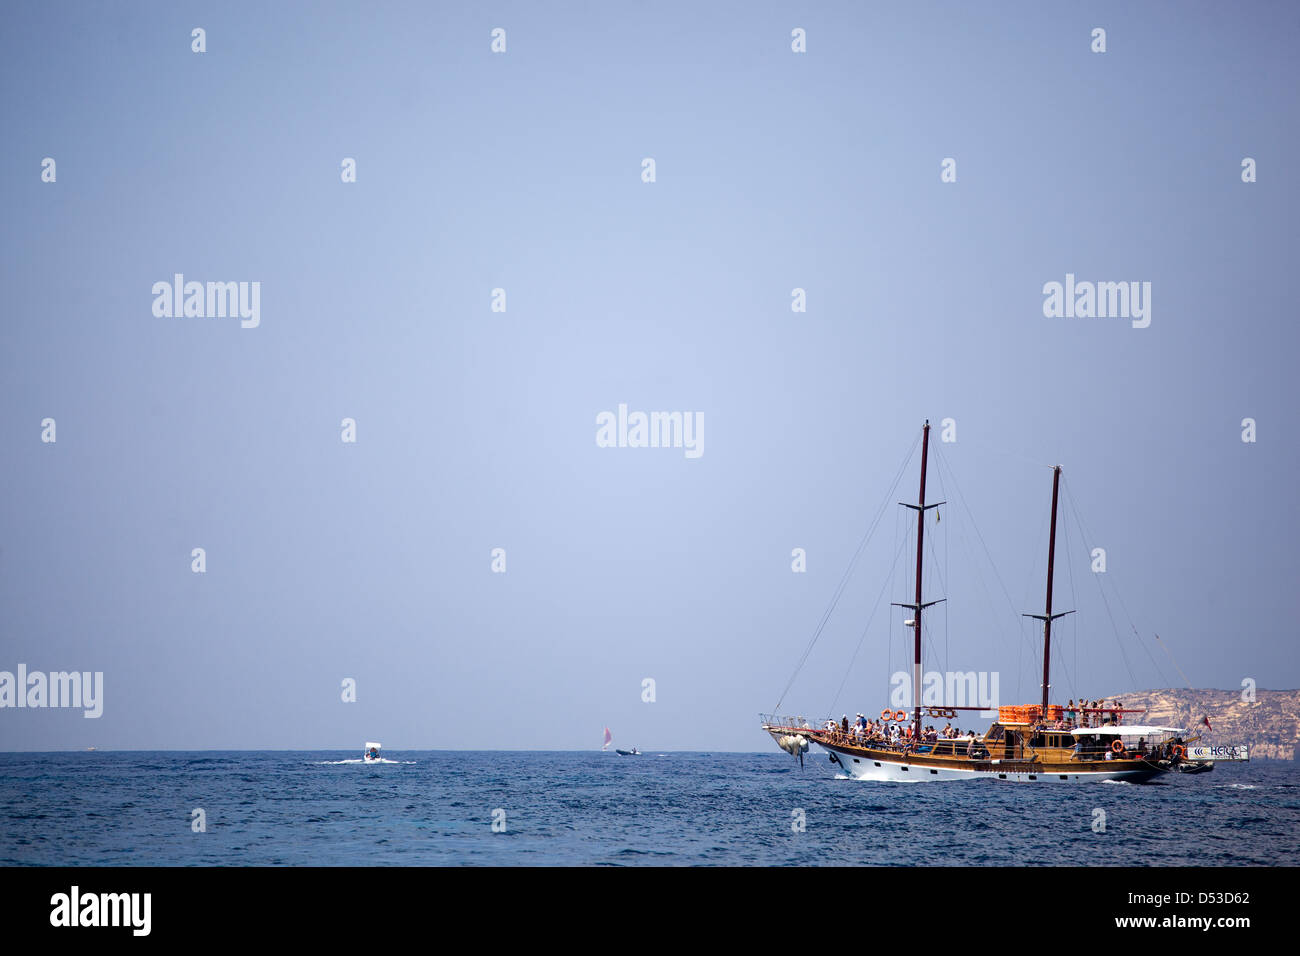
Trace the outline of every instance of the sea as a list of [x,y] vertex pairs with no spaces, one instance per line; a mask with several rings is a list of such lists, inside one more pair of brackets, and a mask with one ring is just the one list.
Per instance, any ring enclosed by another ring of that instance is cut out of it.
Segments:
[[986,781],[917,784],[858,781],[838,777],[823,755],[808,754],[804,766],[783,753],[666,753],[385,751],[386,763],[366,764],[349,752],[116,752],[0,753],[0,865],[146,866],[445,865],[494,866],[1119,865],[1132,866],[1300,865],[1300,768],[1285,762],[1220,763],[1209,775],[1169,774],[1148,784],[1036,785]]

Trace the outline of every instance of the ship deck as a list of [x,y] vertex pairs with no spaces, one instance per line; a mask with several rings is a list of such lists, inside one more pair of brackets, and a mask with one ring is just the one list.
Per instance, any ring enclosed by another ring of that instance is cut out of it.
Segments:
[[[1156,773],[1169,769],[1168,762],[1151,751],[1114,753],[1108,758],[1103,750],[1077,754],[1070,748],[1055,746],[1030,747],[1020,735],[1012,735],[1010,743],[988,737],[943,738],[914,745],[892,745],[880,740],[862,740],[851,734],[796,726],[763,725],[773,737],[798,735],[832,753],[856,763],[870,760],[875,766],[890,764],[992,774],[1110,774],[1127,771],[1149,771]],[[975,752],[973,756],[966,753],[973,739]]]

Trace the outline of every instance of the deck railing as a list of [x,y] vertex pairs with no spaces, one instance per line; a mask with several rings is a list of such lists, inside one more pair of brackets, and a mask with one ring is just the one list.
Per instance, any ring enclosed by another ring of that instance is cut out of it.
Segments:
[[[832,746],[855,747],[883,752],[955,759],[1029,761],[1039,760],[1040,749],[1029,745],[1017,746],[1009,754],[1002,739],[991,740],[978,736],[940,737],[936,740],[911,741],[907,739],[892,741],[877,734],[865,736],[850,732],[846,735],[838,721],[834,730],[826,728],[829,718],[815,721],[803,716],[783,716],[760,714],[764,728],[773,731],[800,734],[814,741]],[[1115,753],[1108,748],[1093,748],[1071,753],[1068,760],[1085,762],[1149,760],[1164,758],[1163,747],[1149,742],[1140,750],[1134,748]],[[973,738],[972,752],[967,752]]]

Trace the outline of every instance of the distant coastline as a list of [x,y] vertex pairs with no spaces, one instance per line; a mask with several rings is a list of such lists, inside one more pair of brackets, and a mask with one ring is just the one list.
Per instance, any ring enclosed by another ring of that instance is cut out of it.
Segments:
[[1294,761],[1300,758],[1300,690],[1232,690],[1171,688],[1122,693],[1105,698],[1109,701],[1118,698],[1127,707],[1144,707],[1148,711],[1142,722],[1190,728],[1198,727],[1203,716],[1208,716],[1212,729],[1199,728],[1207,744],[1245,744],[1251,747],[1251,759]]
[[[1244,744],[1250,747],[1251,760],[1300,761],[1300,689],[1253,691],[1254,701],[1243,699],[1243,690],[1165,688],[1107,695],[1106,701],[1120,700],[1125,707],[1146,708],[1141,722],[1200,730],[1206,744]],[[168,753],[273,752],[330,753],[351,751],[350,747],[194,748],[121,748],[85,745],[76,747],[47,749],[0,750],[0,753],[122,753],[145,752]],[[599,748],[569,749],[416,746],[393,748],[395,752],[418,752],[581,753],[598,752]],[[759,744],[750,749],[740,750],[700,747],[688,749],[658,748],[644,752],[672,754],[708,753],[715,754],[762,754],[774,751]],[[1211,731],[1199,725],[1203,716],[1209,716]]]

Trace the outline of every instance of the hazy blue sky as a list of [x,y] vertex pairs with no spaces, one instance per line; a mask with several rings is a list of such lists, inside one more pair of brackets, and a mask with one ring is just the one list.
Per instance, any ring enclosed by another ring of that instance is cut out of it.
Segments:
[[[1003,703],[1037,700],[1037,629],[1017,615],[1041,608],[1051,464],[1058,463],[1092,540],[1061,530],[1057,607],[1080,609],[1060,626],[1055,698],[1182,684],[1151,634],[1157,632],[1198,687],[1298,686],[1295,301],[1300,7],[1292,3],[772,3],[25,4],[6,7],[0,38],[4,313],[0,329],[0,669],[103,671],[104,716],[90,721],[75,710],[0,710],[0,749],[222,748],[590,748],[608,723],[618,744],[660,749],[766,749],[755,715],[775,703],[924,419],[955,419],[957,442],[936,445],[930,499],[957,497],[938,478],[955,475],[976,522],[943,508],[927,598],[949,598],[928,620],[932,666],[1000,672]],[[882,609],[853,657],[876,596],[908,601],[907,558],[888,586],[901,520],[892,506],[783,709],[812,715],[880,709],[908,639],[899,610]],[[151,287],[181,272],[187,280],[260,282],[260,327],[225,319],[155,317]],[[702,414],[704,451],[597,447],[595,417],[618,408]],[[1151,320],[1044,317],[1043,285],[1081,280],[1151,282]],[[1106,590],[1120,642],[1087,562],[1091,547],[1107,548]],[[915,500],[915,460],[891,500]],[[491,572],[491,549],[506,548],[507,573]],[[794,547],[807,549],[808,572],[791,572]],[[343,418],[357,420],[356,444],[340,441]],[[342,679],[357,680],[357,703],[341,702]],[[793,28],[807,30],[807,53],[791,52]],[[507,312],[490,311],[492,289],[507,290]],[[939,181],[944,158],[957,160],[957,182]],[[1256,160],[1258,182],[1242,183],[1242,158]],[[191,573],[194,547],[206,549],[207,573]],[[192,28],[206,29],[206,53],[191,52]],[[357,182],[340,181],[343,158],[356,159]],[[1106,53],[1091,52],[1093,27],[1106,29]],[[41,442],[44,418],[57,420],[57,443]],[[506,30],[506,53],[490,51],[494,27]],[[793,288],[806,289],[807,312],[791,311]],[[1257,420],[1257,442],[1240,440],[1245,417]]]

